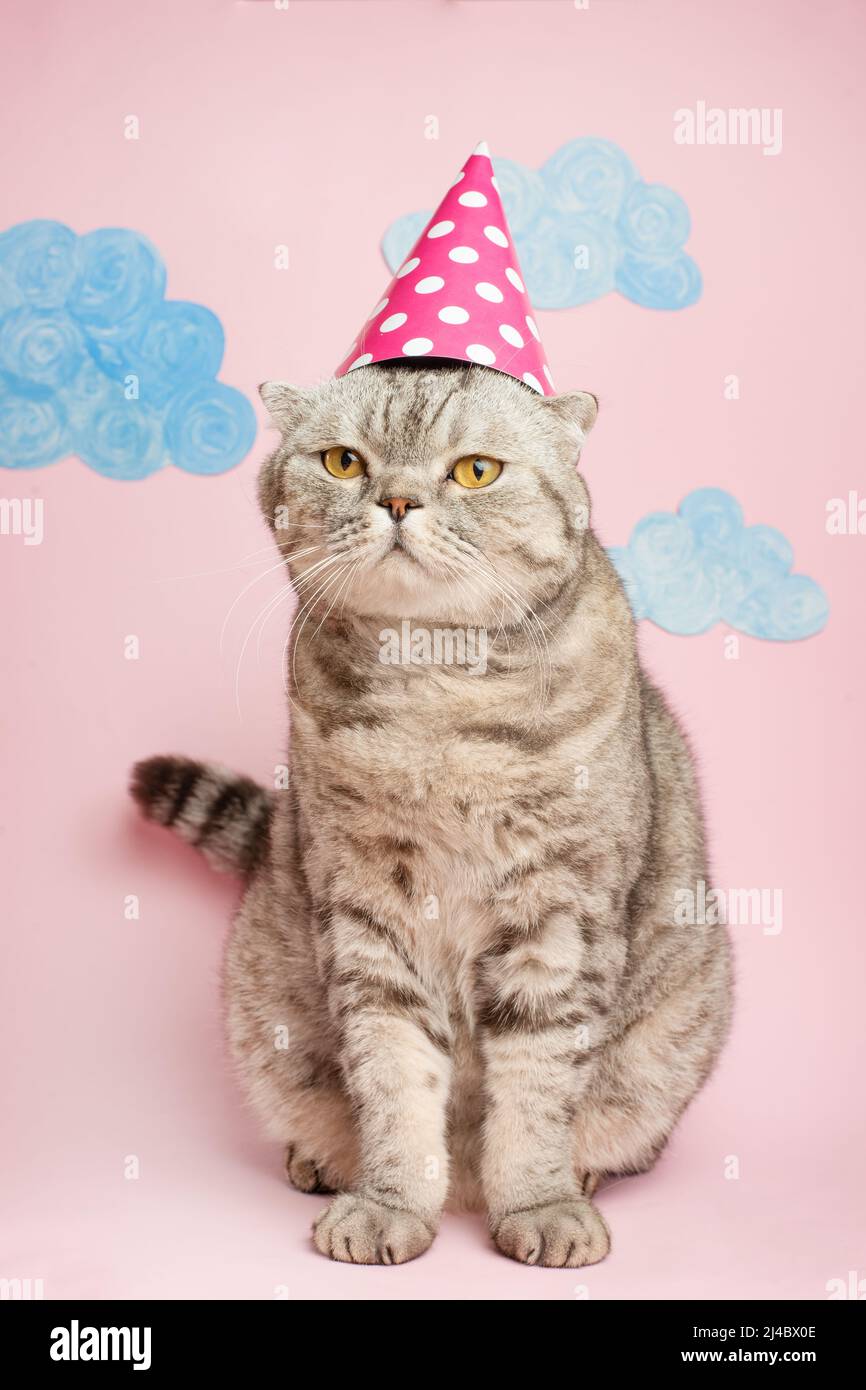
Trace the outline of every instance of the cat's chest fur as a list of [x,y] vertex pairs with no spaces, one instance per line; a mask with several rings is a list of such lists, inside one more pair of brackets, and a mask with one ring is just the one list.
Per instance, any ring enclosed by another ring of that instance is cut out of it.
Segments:
[[466,847],[466,823],[490,824],[523,797],[534,779],[556,780],[568,771],[570,753],[553,737],[558,724],[555,704],[542,705],[538,671],[532,668],[506,675],[487,673],[472,675],[429,665],[404,669],[371,665],[365,672],[330,663],[328,654],[308,668],[317,683],[317,695],[294,712],[293,737],[305,774],[325,789],[328,782],[349,788],[364,801],[369,816],[396,831],[409,825],[425,831],[425,838],[451,848]]
[[[323,654],[305,664],[307,699],[293,712],[293,772],[308,850],[307,867],[319,892],[333,896],[335,879],[350,891],[381,895],[410,930],[482,945],[490,923],[486,906],[523,867],[539,862],[554,845],[567,842],[577,854],[598,854],[599,844],[625,839],[626,800],[618,793],[621,771],[614,750],[624,751],[622,691],[584,691],[555,670],[541,707],[537,667],[472,676],[429,668],[359,674]],[[596,796],[585,797],[581,782],[590,764],[597,779]],[[310,681],[317,682],[317,699],[309,699]]]

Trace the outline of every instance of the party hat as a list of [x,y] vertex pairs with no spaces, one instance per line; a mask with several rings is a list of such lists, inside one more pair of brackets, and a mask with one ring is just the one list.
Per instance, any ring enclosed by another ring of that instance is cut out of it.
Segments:
[[371,363],[428,357],[480,364],[508,374],[544,395],[554,395],[554,386],[520,269],[486,143],[480,143],[472,153],[335,372],[336,377]]

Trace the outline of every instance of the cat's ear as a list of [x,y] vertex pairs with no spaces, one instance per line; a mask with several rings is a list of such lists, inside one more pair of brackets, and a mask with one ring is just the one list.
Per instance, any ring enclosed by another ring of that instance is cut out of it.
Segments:
[[284,432],[291,430],[301,422],[309,409],[310,393],[303,388],[294,386],[287,382],[263,382],[259,387],[259,393],[275,424]]
[[573,391],[556,396],[546,398],[548,408],[568,427],[579,432],[581,437],[585,438],[592,428],[597,417],[599,404],[597,397],[587,392]]

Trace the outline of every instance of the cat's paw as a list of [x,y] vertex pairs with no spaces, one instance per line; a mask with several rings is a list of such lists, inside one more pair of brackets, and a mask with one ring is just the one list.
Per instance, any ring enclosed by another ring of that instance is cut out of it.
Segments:
[[413,1259],[425,1252],[433,1241],[435,1230],[416,1214],[405,1210],[390,1208],[363,1194],[343,1193],[334,1199],[314,1224],[313,1237],[317,1250],[337,1261],[358,1264],[400,1264]]
[[336,1191],[336,1187],[329,1179],[322,1165],[311,1159],[304,1158],[294,1144],[289,1144],[286,1150],[284,1169],[289,1183],[302,1193],[330,1195]]
[[492,1224],[492,1235],[498,1249],[508,1257],[526,1264],[558,1268],[573,1268],[596,1263],[604,1258],[610,1250],[609,1232],[597,1208],[587,1200],[566,1200],[508,1213]]

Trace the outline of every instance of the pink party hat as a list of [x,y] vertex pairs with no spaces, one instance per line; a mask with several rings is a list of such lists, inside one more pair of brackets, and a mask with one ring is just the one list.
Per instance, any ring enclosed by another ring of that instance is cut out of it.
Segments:
[[554,386],[516,256],[486,142],[475,148],[334,374],[338,377],[371,363],[428,357],[481,364],[510,375],[544,395],[554,395]]

